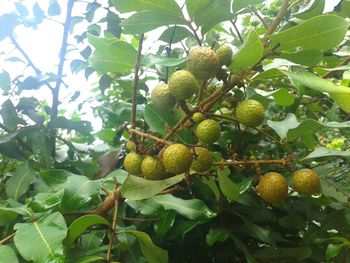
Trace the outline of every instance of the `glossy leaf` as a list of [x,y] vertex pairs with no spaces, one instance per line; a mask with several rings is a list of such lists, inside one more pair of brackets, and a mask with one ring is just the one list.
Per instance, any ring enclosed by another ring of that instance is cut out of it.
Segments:
[[35,196],[33,201],[31,201],[30,206],[33,210],[37,212],[41,212],[58,207],[61,203],[62,198],[63,194],[63,190],[60,190],[60,191],[52,193],[39,193]]
[[124,12],[138,11],[149,10],[157,11],[160,13],[167,13],[175,15],[182,15],[181,9],[178,5],[175,0],[156,0],[158,1],[150,0],[113,0],[112,2],[117,10],[123,13]]
[[342,157],[348,157],[350,156],[350,152],[348,151],[343,151],[335,150],[324,147],[321,147],[317,148],[312,152],[310,154],[303,158],[303,160],[309,159],[313,159],[323,157],[337,156]]
[[161,35],[158,40],[161,40],[167,43],[177,43],[186,38],[190,36],[192,36],[192,34],[187,28],[179,26],[174,26],[167,28]]
[[293,52],[281,52],[279,55],[280,58],[286,59],[297,64],[309,66],[312,66],[317,64],[321,62],[323,58],[323,54],[319,50],[309,49],[304,49],[299,51]]
[[3,246],[0,246],[0,255],[1,255],[0,259],[0,263],[18,263],[19,261],[15,252],[13,248],[9,246],[5,245],[1,245]]
[[269,259],[267,260],[283,260],[287,259],[297,262],[303,261],[311,256],[312,252],[311,248],[306,246],[302,246],[304,247],[286,247],[288,248],[278,247],[277,249],[271,248],[265,248],[259,249],[255,252],[254,256],[258,259],[263,260]]
[[189,14],[191,18],[196,17],[199,12],[209,6],[209,5],[211,1],[209,0],[186,0],[186,7]]
[[312,4],[308,9],[295,15],[296,18],[304,20],[309,19],[313,17],[318,15],[322,15],[323,12],[325,7],[325,0],[317,0],[312,3]]
[[238,186],[228,177],[228,173],[224,170],[218,169],[218,176],[219,184],[220,188],[223,193],[230,201],[234,202],[238,199],[240,192],[240,190]]
[[48,170],[40,172],[40,175],[47,185],[54,190],[58,190],[62,189],[64,185],[68,178],[69,177],[73,175],[73,174],[66,170],[58,169],[51,169],[53,170]]
[[227,230],[223,229],[212,229],[214,228],[210,229],[207,235],[206,236],[206,241],[209,246],[214,246],[212,245],[216,242],[224,242],[229,238],[229,234]]
[[249,7],[251,5],[255,5],[260,3],[264,1],[262,0],[233,0],[232,3],[232,9],[234,13],[235,13],[241,10],[241,9]]
[[148,180],[137,176],[129,175],[123,184],[121,190],[122,196],[130,200],[140,200],[149,198],[153,196],[167,188],[178,183],[184,179],[184,174],[180,174],[163,180]]
[[176,211],[172,210],[167,210],[169,211],[164,211],[164,212],[160,214],[160,220],[157,221],[154,225],[154,229],[156,233],[160,236],[164,236],[169,230],[173,225],[177,214]]

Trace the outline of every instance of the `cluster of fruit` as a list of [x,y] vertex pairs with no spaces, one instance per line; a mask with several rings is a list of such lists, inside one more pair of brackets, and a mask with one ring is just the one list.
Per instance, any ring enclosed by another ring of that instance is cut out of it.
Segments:
[[[183,144],[175,143],[171,143],[163,150],[156,155],[152,154],[145,156],[137,151],[136,143],[129,141],[126,148],[129,152],[125,158],[124,163],[124,169],[131,174],[141,176],[149,180],[159,180],[167,177],[172,174],[179,174],[187,172],[191,169],[196,172],[205,172],[209,170],[213,164],[213,157],[209,150],[203,145],[209,145],[215,142],[220,138],[221,130],[221,126],[216,120],[204,117],[207,115],[200,112],[195,112],[191,118],[191,122],[195,123],[194,128],[194,132],[199,142],[200,146],[189,147]],[[198,81],[203,80],[207,80],[216,76],[223,66],[227,66],[231,63],[232,57],[232,51],[229,46],[225,45],[215,51],[207,47],[197,47],[192,49],[189,54],[187,60],[187,66],[188,70],[179,70],[171,75],[168,84],[159,84],[152,89],[151,98],[151,103],[160,110],[169,111],[174,107],[177,101],[183,102],[191,98],[198,91],[199,87]],[[262,176],[257,187],[257,191],[264,200],[270,203],[275,203],[280,201],[287,197],[288,193],[288,186],[284,177],[277,173],[273,172]],[[248,127],[257,127],[263,123],[265,119],[265,110],[262,104],[255,100],[249,99],[241,102],[235,107],[235,116],[238,122]],[[311,170],[304,169],[295,173],[294,178],[294,188],[301,193],[310,194],[314,194],[320,190],[320,183],[317,175]]]

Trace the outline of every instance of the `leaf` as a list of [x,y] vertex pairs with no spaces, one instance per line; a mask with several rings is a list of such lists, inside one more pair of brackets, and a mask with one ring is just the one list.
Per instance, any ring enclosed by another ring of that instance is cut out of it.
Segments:
[[286,139],[287,138],[287,134],[289,130],[297,128],[300,124],[296,118],[294,114],[288,113],[288,114],[284,120],[280,121],[274,121],[268,120],[267,122],[268,126],[269,126],[278,134],[282,141]]
[[288,89],[284,88],[282,88],[269,92],[261,90],[255,90],[258,94],[264,96],[264,97],[268,97],[273,96],[274,99],[277,105],[284,106],[289,106],[293,105],[295,100],[295,96],[289,93]]
[[93,197],[98,195],[100,190],[101,185],[101,181],[97,180],[89,180],[87,177],[78,175],[71,175],[66,182],[64,186],[64,193],[61,204],[62,208],[66,211],[73,211],[77,209],[81,209],[87,205],[91,201]]
[[170,58],[162,56],[162,57],[151,54],[147,55],[146,55],[143,60],[143,64],[147,66],[148,67],[150,67],[154,65],[166,66],[171,67],[179,65],[183,63],[188,59],[186,58]]
[[16,234],[14,238],[14,242],[19,252],[23,258],[29,261],[33,261],[39,263],[44,263],[52,261],[59,262],[63,262],[64,260],[62,245],[62,241],[66,235],[67,229],[65,221],[63,217],[60,213],[56,212],[45,217],[40,218],[39,220],[28,223],[17,223],[14,227]]
[[312,66],[317,64],[321,62],[323,58],[323,53],[318,50],[310,49],[303,49],[303,50],[292,52],[280,52],[279,57],[301,65]]
[[296,18],[304,20],[309,19],[318,15],[322,15],[323,12],[325,7],[325,0],[315,0],[317,1],[313,1],[312,5],[305,11],[298,13],[295,16]]
[[260,60],[263,55],[263,48],[264,50],[263,44],[260,39],[257,33],[253,30],[251,30],[248,34],[247,38],[246,39],[240,49],[236,52],[234,56],[233,55],[232,63],[229,68],[230,68],[231,72],[239,72],[246,69],[250,69],[253,66]]
[[195,16],[209,5],[211,1],[209,0],[186,0],[186,6],[188,13],[191,18],[195,17]]
[[254,223],[247,220],[245,220],[245,227],[241,227],[243,228],[243,231],[247,232],[247,234],[263,242],[272,245],[274,248],[275,246],[275,240],[271,237],[269,229],[263,228]]
[[6,181],[6,192],[8,196],[8,197],[12,198],[17,201],[19,198],[29,190],[30,185],[34,179],[34,173],[27,164],[24,164],[19,166],[16,170],[14,174],[10,179]]
[[75,260],[74,263],[85,263],[98,262],[102,262],[106,259],[105,258],[99,255],[90,255],[88,256],[84,256],[80,258]]
[[216,242],[224,242],[229,238],[229,234],[227,230],[223,229],[215,229],[211,228],[206,236],[206,241],[209,246],[214,246],[212,245]]
[[282,32],[280,32],[270,36],[270,47],[275,47],[278,45],[278,50],[291,50],[300,47],[309,49],[322,50],[330,49],[337,46],[344,38],[348,27],[348,22],[339,16],[327,14],[314,17],[296,26]]
[[0,248],[0,255],[1,255],[0,259],[0,263],[18,263],[19,261],[15,252],[13,248],[9,246],[5,245],[1,245]]
[[153,196],[167,188],[178,183],[184,179],[184,174],[180,174],[163,180],[147,180],[143,178],[131,175],[129,175],[123,184],[121,190],[122,196],[127,199],[132,200],[140,200],[149,198]]
[[167,210],[169,211],[164,211],[160,216],[160,220],[156,221],[156,222],[154,225],[154,229],[157,234],[162,237],[170,230],[173,225],[174,224],[177,213],[173,210]]
[[150,0],[113,0],[112,2],[116,9],[122,13],[126,12],[137,11],[150,10],[157,11],[160,13],[167,13],[181,16],[182,12],[176,1],[172,0],[156,0],[158,1]]
[[66,248],[71,248],[74,242],[78,237],[84,233],[86,229],[92,226],[97,225],[105,225],[109,227],[110,227],[110,222],[108,221],[104,218],[100,216],[96,215],[86,215],[78,218],[74,220],[68,229],[67,236],[64,241],[63,243]]
[[40,172],[40,176],[42,177],[44,181],[48,186],[54,190],[58,190],[62,189],[68,177],[74,175],[66,170],[56,169],[51,169],[53,170],[48,170]]
[[9,92],[9,91],[11,87],[11,79],[9,73],[6,71],[2,71],[0,74],[0,90],[2,90],[4,94],[5,93]]
[[251,5],[255,5],[260,3],[264,1],[262,0],[233,0],[232,3],[232,9],[234,13],[236,13],[242,9],[245,8],[249,7]]
[[328,262],[333,258],[337,256],[340,253],[344,246],[343,244],[332,244],[332,243],[328,245],[325,253],[327,261]]
[[238,198],[240,194],[240,190],[238,186],[229,178],[227,172],[224,170],[218,169],[217,172],[218,172],[218,176],[219,184],[220,188],[223,193],[230,201],[235,202]]
[[332,93],[331,96],[334,101],[339,105],[341,109],[348,113],[350,113],[350,94],[334,93]]
[[[11,223],[15,221],[17,217],[17,213],[13,211],[11,211],[3,210],[1,206],[0,209],[0,226],[4,226]],[[0,247],[1,249],[1,245]]]
[[57,16],[61,14],[61,8],[57,1],[58,0],[50,0],[50,3],[48,9],[48,15],[51,16]]
[[153,30],[162,26],[171,25],[175,25],[182,24],[186,26],[187,22],[184,18],[170,14],[162,13],[155,11],[141,11],[134,14],[129,17],[123,21],[121,25],[122,25],[124,29],[124,33],[128,34],[132,34],[143,33]]
[[294,262],[300,262],[310,257],[312,253],[312,251],[310,247],[304,246],[302,247],[291,247],[285,248],[281,247],[275,248],[266,248],[258,249],[254,254],[255,257],[261,261],[272,260],[276,261],[283,260],[288,260]]
[[256,261],[253,256],[250,252],[247,246],[239,239],[233,235],[231,233],[230,237],[233,241],[236,247],[242,250],[245,256],[248,263],[256,263]]
[[29,76],[22,82],[18,85],[21,90],[35,90],[40,88],[44,83],[38,79],[34,77],[30,76]]
[[136,60],[137,52],[132,46],[124,41],[120,41],[116,38],[108,39],[99,38],[90,34],[87,34],[89,42],[97,49],[93,51],[89,58],[89,64],[93,67],[98,71],[102,73],[114,72],[123,73],[129,73],[134,69],[134,65]]
[[8,36],[12,34],[15,28],[20,22],[16,14],[14,13],[9,13],[7,14],[2,14],[0,17],[0,25],[7,25],[5,26],[1,26],[0,29],[0,42]]
[[90,135],[92,128],[91,123],[87,121],[84,121],[70,120],[62,116],[60,116],[55,119],[55,120],[51,122],[52,126],[52,127],[57,128],[66,129],[70,131],[70,130],[74,130],[82,134],[83,135]]
[[41,212],[58,207],[61,203],[62,198],[63,194],[63,188],[62,190],[52,193],[39,193],[35,196],[33,201],[30,202],[30,207],[36,212]]
[[161,35],[158,39],[167,43],[175,43],[179,42],[184,39],[190,36],[192,36],[192,34],[187,28],[179,26],[174,26],[167,28]]
[[[145,109],[144,113],[144,117],[146,122],[150,127],[154,131],[159,133],[164,136],[168,133],[166,127],[168,126],[172,127],[176,125],[176,124],[183,116],[183,112],[179,110],[175,109],[173,111],[169,112],[159,110],[152,105],[153,104],[148,104]],[[178,138],[184,143],[193,143],[193,137],[188,129],[184,129],[181,131],[175,132]]]
[[125,230],[118,232],[118,234],[123,233],[127,233],[133,235],[138,241],[140,245],[142,251],[146,259],[149,263],[167,263],[169,259],[168,258],[168,252],[165,250],[155,245],[152,241],[148,234],[145,233],[140,231],[132,230]]
[[340,151],[327,148],[323,147],[318,147],[320,148],[317,148],[312,152],[301,160],[312,159],[323,157],[337,156],[344,157],[349,157],[350,155],[350,151]]

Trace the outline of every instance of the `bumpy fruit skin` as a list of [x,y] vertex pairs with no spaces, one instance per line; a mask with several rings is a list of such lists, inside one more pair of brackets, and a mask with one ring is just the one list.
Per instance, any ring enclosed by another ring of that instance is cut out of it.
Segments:
[[173,173],[176,174],[180,174],[189,170],[190,167],[192,162],[192,156],[191,152],[188,147],[182,144],[172,144],[165,149],[163,153],[162,160],[164,166],[167,172]]
[[168,85],[170,92],[176,99],[183,100],[190,98],[198,89],[198,83],[194,76],[188,71],[184,70],[178,70],[171,75]]
[[202,113],[198,112],[197,112],[193,114],[192,119],[195,123],[198,123],[204,120],[204,117]]
[[259,183],[256,188],[258,193],[263,200],[267,202],[272,204],[280,202],[287,198],[288,194],[288,186],[287,182],[284,177],[280,174],[275,172],[269,172],[260,178]]
[[158,159],[151,156],[146,156],[142,162],[141,167],[142,173],[145,178],[149,180],[160,180],[164,178],[166,171],[165,173],[165,169],[161,161]]
[[176,101],[175,98],[170,92],[169,88],[167,84],[157,84],[159,85],[155,86],[151,93],[151,101],[154,106],[159,109],[164,110],[168,110],[172,109],[175,105]]
[[143,160],[143,158],[141,155],[134,152],[130,152],[132,153],[127,154],[124,160],[124,169],[129,173],[133,175],[140,175],[142,171],[141,170],[141,164]]
[[214,120],[210,119],[207,119],[199,123],[196,129],[196,135],[199,140],[204,143],[210,144],[215,142],[220,138],[221,128],[219,124],[219,123]]
[[219,56],[220,64],[223,65],[229,66],[231,64],[232,58],[233,53],[231,47],[227,45],[222,45],[224,46],[219,47],[216,52],[217,52],[218,56]]
[[255,100],[249,99],[251,100],[246,100],[238,104],[237,108],[236,109],[236,116],[238,121],[246,126],[254,127],[258,126],[262,124],[265,118],[265,110],[262,104],[259,102]]
[[128,141],[126,144],[126,148],[128,152],[135,152],[137,148],[136,144],[132,141]]
[[216,52],[211,49],[207,47],[196,47],[192,48],[188,56],[187,61],[188,70],[199,80],[205,80],[215,76],[218,71],[219,71],[220,67],[220,61],[219,56]]
[[302,169],[295,171],[293,174],[293,187],[297,192],[308,195],[316,195],[321,193],[321,188],[320,179],[317,173],[314,171],[310,169]]
[[200,147],[194,147],[193,151],[195,156],[192,162],[191,169],[197,172],[204,172],[209,170],[212,165],[213,161],[212,155],[211,154],[206,148]]

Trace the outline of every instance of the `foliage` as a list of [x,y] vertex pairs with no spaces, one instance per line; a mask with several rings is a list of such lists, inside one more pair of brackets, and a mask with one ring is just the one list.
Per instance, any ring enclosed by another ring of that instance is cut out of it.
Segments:
[[[2,61],[16,65],[18,72],[3,68],[0,77],[1,107],[0,140],[0,262],[301,262],[348,262],[350,255],[350,140],[350,101],[349,0],[343,0],[331,11],[324,13],[325,0],[306,1],[220,0],[159,0],[67,1],[66,7],[56,0],[50,0],[46,10],[36,2],[14,1],[13,12],[0,15],[0,42],[12,44],[16,55],[0,53]],[[167,81],[176,70],[186,70],[187,56],[192,47],[203,46],[216,50],[224,44],[233,49],[232,63],[222,68],[213,79],[199,81],[200,88],[195,97],[177,103],[173,109],[161,110],[150,103],[150,93],[157,84]],[[185,144],[190,148],[199,144],[211,150],[214,162],[209,171],[201,173],[193,171],[170,176],[163,180],[148,180],[124,172],[125,144],[130,140],[135,142],[139,153],[157,155],[164,146],[175,142]],[[51,72],[45,72],[38,68],[19,43],[16,34],[21,27],[37,29],[41,24],[63,17],[61,11],[68,12],[63,24],[63,37],[58,66]],[[94,103],[94,118],[102,121],[102,127],[96,127],[93,120],[84,120],[82,107],[90,102],[82,102],[70,117],[63,108],[79,98],[79,92],[63,98],[67,70],[64,65],[70,63],[71,74],[84,74],[87,80],[97,78],[90,101]],[[289,185],[289,195],[283,202],[272,204],[265,203],[255,191],[261,174],[276,171],[285,177]],[[292,189],[292,172],[302,168],[311,168],[319,174],[323,193],[317,197],[299,194]],[[244,99],[258,100],[266,109],[264,122],[259,127],[246,127],[235,120],[235,108]],[[213,119],[220,124],[221,134],[215,138],[217,143],[201,144],[195,136],[196,124],[190,119],[195,112],[201,112],[205,118]],[[43,90],[52,92],[52,101],[42,100],[36,95]],[[86,10],[78,16],[72,16],[78,4]],[[144,44],[152,44],[147,50]],[[77,25],[85,29],[80,32]]]

